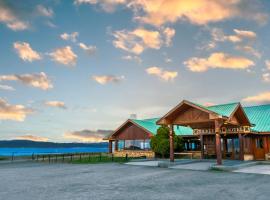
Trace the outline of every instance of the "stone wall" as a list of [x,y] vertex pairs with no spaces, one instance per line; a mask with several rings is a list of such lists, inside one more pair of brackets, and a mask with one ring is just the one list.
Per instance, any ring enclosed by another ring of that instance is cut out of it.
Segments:
[[142,157],[144,156],[148,158],[153,158],[155,157],[155,153],[152,151],[146,151],[130,150],[122,150],[120,151],[116,151],[113,153],[115,157],[126,157],[124,156],[128,155],[128,157]]

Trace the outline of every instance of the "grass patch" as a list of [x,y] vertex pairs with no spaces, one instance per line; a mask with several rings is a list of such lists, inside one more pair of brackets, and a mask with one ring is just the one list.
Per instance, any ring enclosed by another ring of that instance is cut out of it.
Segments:
[[7,160],[7,158],[5,157],[1,157],[0,155],[0,161],[3,160]]
[[124,163],[129,161],[134,158],[117,157],[107,156],[91,156],[87,158],[85,158],[85,157],[81,159],[75,160],[74,160],[70,163],[77,164],[90,164],[107,163]]

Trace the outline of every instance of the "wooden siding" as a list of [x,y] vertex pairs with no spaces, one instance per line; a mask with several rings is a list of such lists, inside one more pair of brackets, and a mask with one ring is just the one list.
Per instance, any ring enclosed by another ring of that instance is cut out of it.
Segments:
[[120,130],[119,129],[118,133],[114,135],[114,138],[117,140],[137,140],[150,139],[150,134],[141,128],[138,127],[131,123],[128,123],[127,125]]

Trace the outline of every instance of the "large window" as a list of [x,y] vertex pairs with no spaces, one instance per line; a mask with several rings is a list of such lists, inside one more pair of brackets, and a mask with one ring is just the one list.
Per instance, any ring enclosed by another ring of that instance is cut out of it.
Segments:
[[263,142],[263,138],[256,138],[256,148],[260,148],[260,149],[264,148]]
[[150,140],[148,139],[146,140],[119,140],[118,143],[118,149],[121,150],[125,149],[128,150],[146,150],[150,149]]

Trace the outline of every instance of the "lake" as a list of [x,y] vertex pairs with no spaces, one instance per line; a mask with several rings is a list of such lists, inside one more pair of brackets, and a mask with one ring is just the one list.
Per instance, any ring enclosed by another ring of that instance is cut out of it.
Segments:
[[53,154],[60,153],[58,154],[67,153],[87,153],[94,152],[92,153],[99,152],[108,152],[108,148],[106,147],[76,147],[72,148],[0,148],[0,156],[13,156],[11,155],[18,156],[29,156],[33,154],[33,153],[37,155],[38,153],[39,155],[46,154]]

